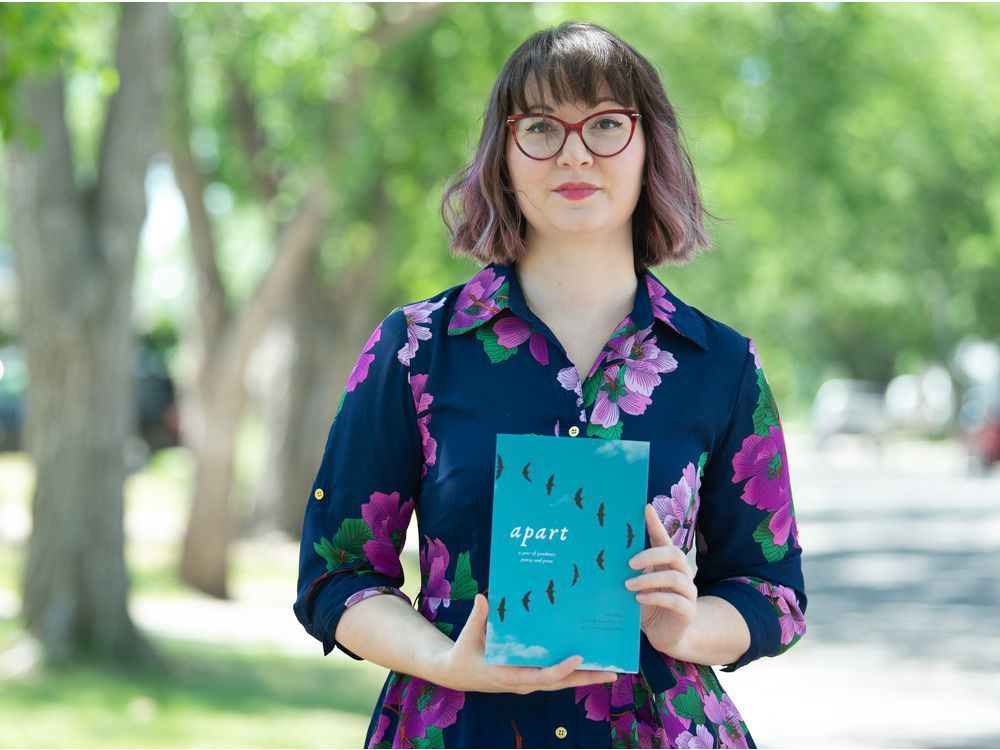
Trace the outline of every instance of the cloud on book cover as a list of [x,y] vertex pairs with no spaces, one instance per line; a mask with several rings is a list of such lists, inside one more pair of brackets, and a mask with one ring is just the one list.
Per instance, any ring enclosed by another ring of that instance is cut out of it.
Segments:
[[548,657],[549,649],[539,645],[530,645],[519,642],[515,637],[507,635],[502,642],[496,639],[492,627],[487,626],[486,651],[495,664],[506,664],[510,658],[529,659],[542,659]]
[[643,460],[647,458],[649,454],[649,447],[648,443],[641,441],[632,441],[610,440],[603,443],[596,451],[597,455],[620,456],[630,463]]
[[605,671],[621,673],[630,673],[626,670],[617,665],[607,665],[594,662],[588,662],[584,661],[575,669],[580,670],[586,670]]

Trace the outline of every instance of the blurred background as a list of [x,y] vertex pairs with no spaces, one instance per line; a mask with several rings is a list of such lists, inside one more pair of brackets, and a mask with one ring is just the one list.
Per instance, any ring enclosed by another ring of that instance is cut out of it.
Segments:
[[[793,651],[720,677],[761,746],[1000,747],[1000,239],[1000,9],[997,5],[717,4],[156,4],[32,5],[0,5],[0,745],[6,747],[359,747],[386,671],[336,652],[327,658],[292,616],[302,513],[344,383],[371,329],[395,306],[426,298],[473,275],[475,263],[451,257],[438,209],[446,181],[472,154],[489,91],[505,59],[531,32],[572,19],[603,24],[653,61],[678,112],[708,209],[723,219],[708,226],[717,248],[687,266],[654,269],[681,298],[756,339],[785,422],[809,602],[807,635]],[[403,559],[412,597],[420,585],[414,527]]]

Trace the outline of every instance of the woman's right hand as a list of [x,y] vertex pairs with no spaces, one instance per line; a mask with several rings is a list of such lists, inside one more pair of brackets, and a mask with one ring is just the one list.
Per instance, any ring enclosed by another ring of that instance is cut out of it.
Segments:
[[570,687],[613,682],[618,678],[614,672],[575,669],[584,659],[580,656],[571,656],[557,664],[545,668],[494,665],[485,663],[485,643],[488,603],[484,595],[476,594],[471,612],[464,628],[451,648],[442,654],[438,666],[436,683],[454,690],[467,691],[526,694],[539,690],[558,690]]

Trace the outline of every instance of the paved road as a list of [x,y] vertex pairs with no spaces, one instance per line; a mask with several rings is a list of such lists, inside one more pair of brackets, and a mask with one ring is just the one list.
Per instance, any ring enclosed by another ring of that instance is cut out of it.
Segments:
[[808,633],[799,644],[778,659],[762,659],[733,674],[719,673],[761,746],[922,747],[1000,747],[1000,471],[981,478],[966,476],[964,456],[956,446],[914,442],[890,444],[879,454],[864,442],[844,439],[820,456],[802,435],[791,435],[788,451],[809,602],[807,612]]

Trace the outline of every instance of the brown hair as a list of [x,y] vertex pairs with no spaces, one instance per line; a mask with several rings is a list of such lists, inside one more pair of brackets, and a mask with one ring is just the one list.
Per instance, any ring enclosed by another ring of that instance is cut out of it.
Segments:
[[528,81],[547,81],[558,103],[580,99],[592,107],[597,105],[599,82],[606,81],[617,100],[640,111],[646,140],[645,182],[632,217],[632,240],[637,271],[664,263],[682,264],[692,259],[698,250],[713,246],[703,226],[702,214],[717,219],[703,207],[691,161],[682,143],[678,121],[655,68],[637,51],[606,29],[590,23],[572,21],[533,34],[508,58],[493,87],[483,119],[483,126],[474,160],[451,179],[442,199],[441,215],[451,235],[452,255],[470,255],[484,264],[495,262],[511,264],[523,256],[525,223],[512,188],[505,155],[507,116],[515,107],[526,112],[525,88]]

